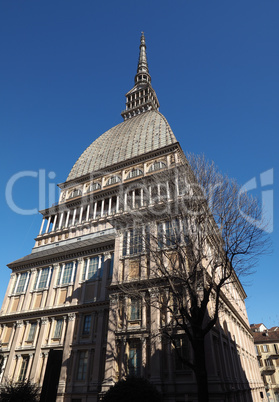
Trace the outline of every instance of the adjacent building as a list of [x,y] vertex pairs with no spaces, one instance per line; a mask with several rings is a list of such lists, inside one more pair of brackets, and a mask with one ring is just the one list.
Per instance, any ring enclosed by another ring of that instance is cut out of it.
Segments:
[[[120,221],[127,211],[139,212],[154,204],[162,194],[162,186],[151,187],[151,178],[158,173],[177,165],[185,158],[180,146],[166,119],[159,111],[159,102],[152,86],[147,62],[145,39],[142,33],[138,66],[134,87],[126,95],[126,109],[122,112],[123,122],[105,132],[88,147],[73,166],[66,181],[59,185],[61,191],[58,204],[42,211],[42,223],[32,253],[9,264],[11,276],[0,315],[0,331],[1,353],[5,357],[0,381],[29,379],[42,387],[41,401],[78,402],[97,402],[109,387],[126,375],[145,376],[164,393],[164,400],[169,402],[196,401],[195,375],[177,359],[172,347],[159,337],[152,343],[153,335],[159,331],[163,312],[125,294],[115,290],[117,284],[134,281],[145,281],[150,273],[140,261],[146,261],[146,253],[139,239],[141,234],[129,229],[115,227],[113,219]],[[236,280],[227,290],[229,297],[224,297],[222,308],[218,323],[208,336],[206,345],[211,401],[264,401],[264,389],[258,366],[244,301],[246,296],[240,282]],[[177,184],[167,181],[164,185],[165,196],[171,201],[175,193],[171,190]],[[168,222],[160,222],[165,231],[170,230]],[[157,290],[149,288],[150,298]]]
[[263,324],[261,323],[259,324],[252,324],[251,327],[253,334],[256,352],[261,373],[265,387],[269,402],[279,402],[279,327],[276,326],[269,329]]

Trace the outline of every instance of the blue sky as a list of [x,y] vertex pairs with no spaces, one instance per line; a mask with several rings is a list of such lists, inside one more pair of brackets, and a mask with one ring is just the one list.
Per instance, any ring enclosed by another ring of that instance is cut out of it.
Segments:
[[[38,209],[51,198],[55,184],[64,181],[76,160],[87,146],[103,132],[122,121],[120,114],[125,105],[125,93],[132,87],[137,64],[140,32],[144,31],[146,35],[148,60],[153,85],[161,105],[160,111],[165,115],[185,152],[204,153],[209,159],[213,159],[223,172],[244,184],[255,177],[257,186],[253,193],[261,199],[264,190],[272,191],[274,195],[273,232],[273,253],[260,259],[256,272],[245,286],[247,297],[246,303],[250,322],[264,322],[268,327],[279,324],[278,300],[279,260],[278,214],[276,208],[278,204],[278,194],[279,66],[278,44],[279,40],[279,2],[275,0],[244,0],[226,1],[222,0],[116,1],[69,0],[25,1],[0,1],[0,130],[2,142],[1,151],[1,221],[2,225],[0,303],[4,296],[10,272],[6,264],[31,252],[41,221],[41,214],[23,215],[12,210],[5,198],[5,190],[16,173],[29,171],[14,183],[12,195],[15,205],[22,209]],[[260,174],[272,168],[274,175],[273,183],[261,189]],[[42,178],[45,174],[45,197],[39,197],[39,171]]]

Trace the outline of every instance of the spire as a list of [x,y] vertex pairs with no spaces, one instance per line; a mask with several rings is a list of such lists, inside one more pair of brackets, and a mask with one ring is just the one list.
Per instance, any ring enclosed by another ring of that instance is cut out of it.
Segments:
[[141,113],[145,112],[149,110],[159,110],[159,103],[155,92],[151,85],[151,77],[149,73],[148,65],[147,61],[146,50],[145,37],[142,31],[141,36],[139,49],[140,49],[138,62],[137,73],[135,76],[135,85],[126,95],[126,110],[121,113],[124,119],[125,120]]
[[138,65],[136,78],[135,76],[135,82],[136,84],[137,75],[140,74],[144,73],[149,75],[148,65],[146,53],[146,48],[144,32],[142,32],[141,35],[141,42],[139,47],[140,51]]

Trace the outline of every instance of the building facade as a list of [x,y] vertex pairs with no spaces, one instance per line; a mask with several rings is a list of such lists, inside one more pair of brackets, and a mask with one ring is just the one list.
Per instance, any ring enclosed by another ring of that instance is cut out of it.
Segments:
[[[173,198],[175,183],[165,180],[164,187],[151,185],[154,175],[178,165],[185,157],[165,117],[159,113],[159,103],[152,85],[147,63],[145,39],[142,33],[138,66],[134,87],[126,95],[126,109],[121,113],[124,121],[103,134],[88,147],[74,165],[66,181],[59,185],[61,192],[58,204],[42,211],[43,221],[31,254],[9,264],[11,276],[0,315],[1,331],[0,335],[1,351],[4,358],[1,382],[29,379],[42,387],[41,401],[78,402],[97,402],[109,387],[127,375],[145,376],[158,387],[167,402],[196,401],[195,375],[177,359],[170,344],[166,344],[163,337],[153,335],[159,332],[163,312],[149,304],[124,292],[115,291],[118,284],[145,281],[150,275],[145,251],[139,239],[143,235],[129,227],[117,226],[128,211],[138,217],[143,210],[157,203],[163,193],[169,201]],[[224,302],[218,323],[206,338],[206,349],[211,401],[263,401],[263,389],[244,301],[246,296],[240,282],[236,281],[227,290],[230,302]],[[148,292],[151,299],[157,291],[151,287]],[[182,340],[178,337],[178,347],[185,348]],[[165,231],[170,230],[167,222],[162,222]]]
[[269,402],[279,402],[279,328],[275,327],[268,329],[262,324],[254,324],[250,326],[253,332],[256,354],[257,354],[258,362]]

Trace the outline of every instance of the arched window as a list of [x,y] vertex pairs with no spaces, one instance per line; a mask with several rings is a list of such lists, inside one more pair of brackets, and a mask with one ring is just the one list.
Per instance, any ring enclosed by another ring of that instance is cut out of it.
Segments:
[[143,175],[143,171],[142,170],[137,168],[133,168],[129,173],[127,177],[127,179],[129,179],[139,176]]
[[101,187],[100,183],[96,182],[95,183],[91,183],[89,187],[88,188],[87,192],[90,192],[95,191],[101,189]]
[[107,180],[106,185],[108,185],[106,186],[111,185],[121,182],[121,180],[119,176],[112,176]]
[[149,172],[156,171],[162,169],[166,167],[166,164],[161,161],[157,161],[155,162],[150,166],[149,171]]
[[83,195],[82,194],[81,190],[79,189],[74,189],[71,193],[69,197],[69,198],[73,198],[79,196]]

